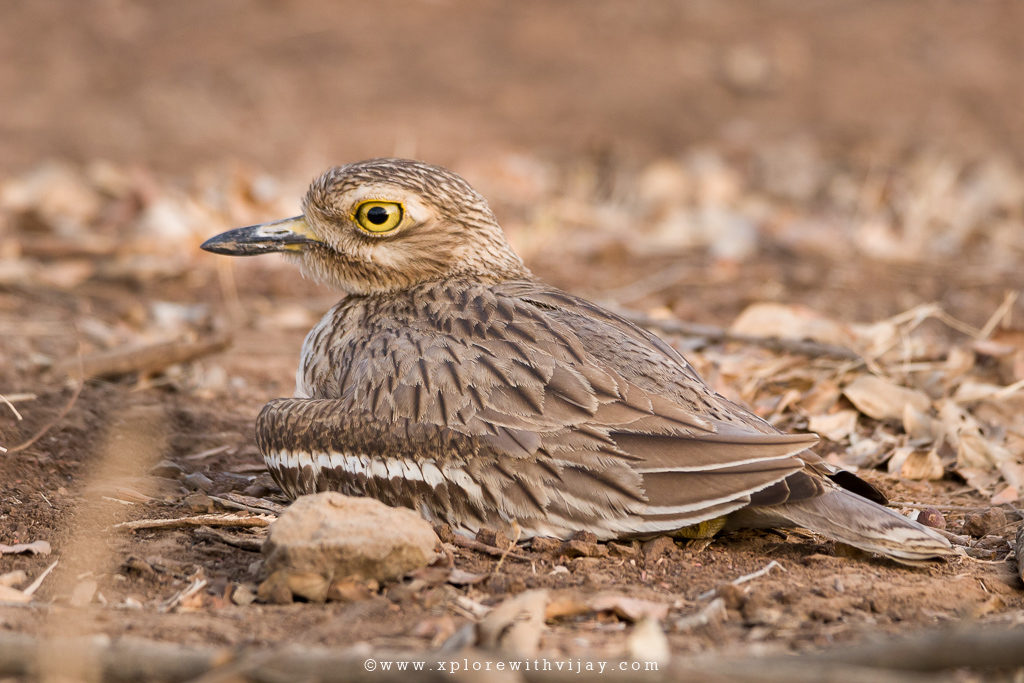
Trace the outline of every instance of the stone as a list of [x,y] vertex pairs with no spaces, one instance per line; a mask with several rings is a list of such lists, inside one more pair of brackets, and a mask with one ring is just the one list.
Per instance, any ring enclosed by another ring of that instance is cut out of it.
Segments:
[[1001,532],[1007,525],[1007,518],[1005,512],[1000,508],[991,508],[982,513],[973,513],[966,516],[963,528],[963,533],[978,538],[991,534]]
[[671,537],[662,535],[648,541],[644,542],[642,548],[646,566],[653,566],[654,563],[663,556],[673,551],[675,547],[675,543]]
[[189,489],[207,492],[213,488],[213,481],[208,477],[200,472],[193,472],[181,478],[181,480]]
[[[268,538],[263,547],[267,573],[297,577],[284,583],[291,589],[300,588],[306,599],[326,599],[327,588],[336,580],[349,577],[381,581],[393,579],[430,564],[435,558],[439,540],[430,524],[413,511],[405,508],[392,508],[372,498],[351,497],[335,492],[326,492],[299,497],[271,526]],[[322,582],[311,579],[313,574],[322,578]]]
[[185,497],[183,501],[190,511],[200,513],[209,513],[214,511],[215,507],[214,501],[210,497],[204,493],[198,491]]

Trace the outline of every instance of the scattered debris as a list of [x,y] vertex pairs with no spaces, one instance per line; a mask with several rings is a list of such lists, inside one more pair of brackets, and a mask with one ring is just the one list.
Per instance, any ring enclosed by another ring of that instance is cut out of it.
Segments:
[[[773,568],[777,568],[783,571],[787,571],[777,560],[772,560],[763,568],[755,572],[736,578],[729,583],[734,586],[738,586],[765,575],[769,573]],[[717,589],[712,589],[701,594],[696,598],[701,601],[715,597],[717,593]]]
[[44,540],[39,540],[29,543],[24,543],[12,545],[8,545],[0,544],[0,555],[28,553],[35,555],[49,555],[51,552],[51,547],[49,542]]

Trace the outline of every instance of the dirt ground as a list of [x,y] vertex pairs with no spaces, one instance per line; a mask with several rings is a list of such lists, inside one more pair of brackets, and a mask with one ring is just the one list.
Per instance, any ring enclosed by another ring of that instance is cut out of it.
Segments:
[[[1023,401],[1014,387],[1024,378],[1024,308],[1014,295],[1024,289],[1024,114],[1011,95],[1024,60],[1017,3],[756,3],[727,9],[716,3],[384,3],[377,9],[317,2],[244,4],[220,0],[206,3],[20,3],[6,9],[0,49],[0,91],[6,104],[0,134],[0,368],[0,485],[0,545],[48,541],[50,553],[0,554],[0,575],[20,591],[58,560],[26,604],[0,604],[0,634],[132,636],[192,646],[320,646],[362,652],[417,652],[439,648],[476,619],[467,605],[491,606],[533,587],[577,603],[607,593],[669,606],[659,622],[674,655],[806,652],[882,634],[908,634],[955,624],[1011,626],[1024,624],[1024,592],[1013,551],[1024,485]],[[795,335],[867,351],[885,328],[901,358],[878,351],[872,371],[926,396],[925,417],[938,426],[955,404],[977,423],[985,458],[953,438],[921,439],[905,415],[876,417],[841,390],[867,368],[841,360],[692,335],[665,333],[716,387],[787,429],[802,430],[850,416],[853,426],[823,440],[822,452],[881,487],[907,513],[937,508],[966,554],[915,568],[865,556],[806,532],[747,531],[720,536],[708,545],[662,540],[602,545],[598,557],[527,544],[505,558],[453,545],[454,566],[476,576],[470,584],[428,574],[385,585],[357,601],[276,605],[251,600],[261,579],[260,529],[122,529],[119,522],[231,511],[242,500],[287,503],[265,472],[252,434],[255,415],[268,399],[290,395],[303,334],[338,298],[275,257],[230,262],[198,251],[202,239],[229,227],[294,215],[306,180],[331,163],[395,153],[451,165],[487,194],[511,239],[537,275],[567,290],[656,318],[701,323],[763,339],[780,333],[767,323],[739,322],[752,304],[770,302],[801,325]],[[540,645],[548,657],[630,657],[636,618],[606,608],[550,617]],[[96,355],[169,341],[179,348],[227,337],[229,349],[157,368],[73,380]],[[891,463],[904,447],[940,469],[929,475]],[[715,588],[727,600],[719,616],[695,622]],[[722,585],[762,569],[773,559],[781,566],[733,591]],[[90,678],[72,666],[64,678]]]

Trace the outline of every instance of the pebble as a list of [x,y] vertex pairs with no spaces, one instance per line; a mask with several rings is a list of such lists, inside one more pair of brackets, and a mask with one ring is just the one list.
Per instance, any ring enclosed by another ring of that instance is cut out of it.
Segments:
[[392,508],[374,499],[345,496],[335,491],[299,497],[270,527],[269,536],[263,547],[269,577],[259,589],[260,597],[274,602],[283,600],[285,590],[311,601],[326,600],[333,583],[346,578],[380,581],[390,580],[427,565],[434,560],[439,541],[431,525],[414,512],[405,508]]
[[1007,526],[1007,518],[1005,512],[999,508],[992,508],[982,513],[972,513],[967,515],[963,527],[963,533],[978,538],[991,534],[1000,532]]
[[921,509],[918,515],[916,521],[925,526],[946,530],[946,521],[944,515],[936,509],[932,508]]
[[200,490],[206,492],[210,491],[213,486],[213,481],[208,477],[200,472],[193,472],[181,478],[181,481],[189,488],[193,490]]

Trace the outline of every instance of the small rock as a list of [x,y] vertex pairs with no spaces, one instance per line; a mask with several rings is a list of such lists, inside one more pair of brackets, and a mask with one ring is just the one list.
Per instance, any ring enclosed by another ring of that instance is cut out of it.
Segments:
[[487,528],[481,528],[476,535],[476,540],[481,543],[504,550],[511,545],[511,541],[506,534],[501,531]]
[[601,567],[603,561],[599,558],[593,557],[578,557],[573,561],[571,566],[573,573],[591,574]]
[[454,543],[455,539],[455,535],[450,525],[446,523],[438,523],[433,526],[434,531],[443,543]]
[[596,543],[598,539],[595,533],[585,530],[579,530],[570,537],[569,541],[577,541],[585,543]]
[[172,479],[176,479],[184,474],[184,469],[178,464],[172,461],[164,459],[158,463],[149,470],[149,473],[153,475]]
[[920,511],[916,521],[925,526],[946,530],[946,521],[942,513],[936,509],[932,508],[927,508]]
[[531,542],[531,550],[542,553],[553,554],[557,552],[561,546],[561,542],[555,538],[537,536],[533,538]]
[[963,533],[978,538],[1001,531],[1007,526],[1007,518],[1005,512],[1000,508],[991,508],[983,513],[972,513],[967,515],[963,527]]
[[231,594],[231,601],[235,604],[241,606],[246,606],[254,602],[257,596],[247,584],[237,584],[234,588]]
[[337,579],[352,577],[385,581],[430,564],[435,558],[435,549],[439,541],[430,524],[410,509],[392,508],[372,498],[350,497],[334,491],[299,497],[270,527],[269,536],[263,547],[267,570],[272,574],[282,572],[286,575],[316,574],[322,578],[324,597],[330,583]]
[[610,542],[606,545],[611,553],[620,557],[629,558],[635,558],[638,554],[637,548],[633,544],[627,545],[618,543]]
[[193,490],[198,490],[208,492],[213,488],[213,482],[211,479],[200,472],[193,472],[181,478],[181,481],[189,488]]
[[642,547],[645,563],[649,566],[653,564],[664,555],[675,549],[675,544],[672,538],[668,536],[660,536],[644,543]]
[[206,513],[214,511],[215,507],[214,501],[204,493],[200,492],[195,492],[185,497],[183,501],[188,508],[193,512],[201,512]]
[[279,491],[269,474],[263,473],[256,477],[247,487],[242,490],[242,494],[256,498],[263,498],[272,493]]
[[560,547],[560,553],[570,558],[577,557],[599,557],[607,555],[607,549],[598,543],[575,539],[571,539],[562,543]]

